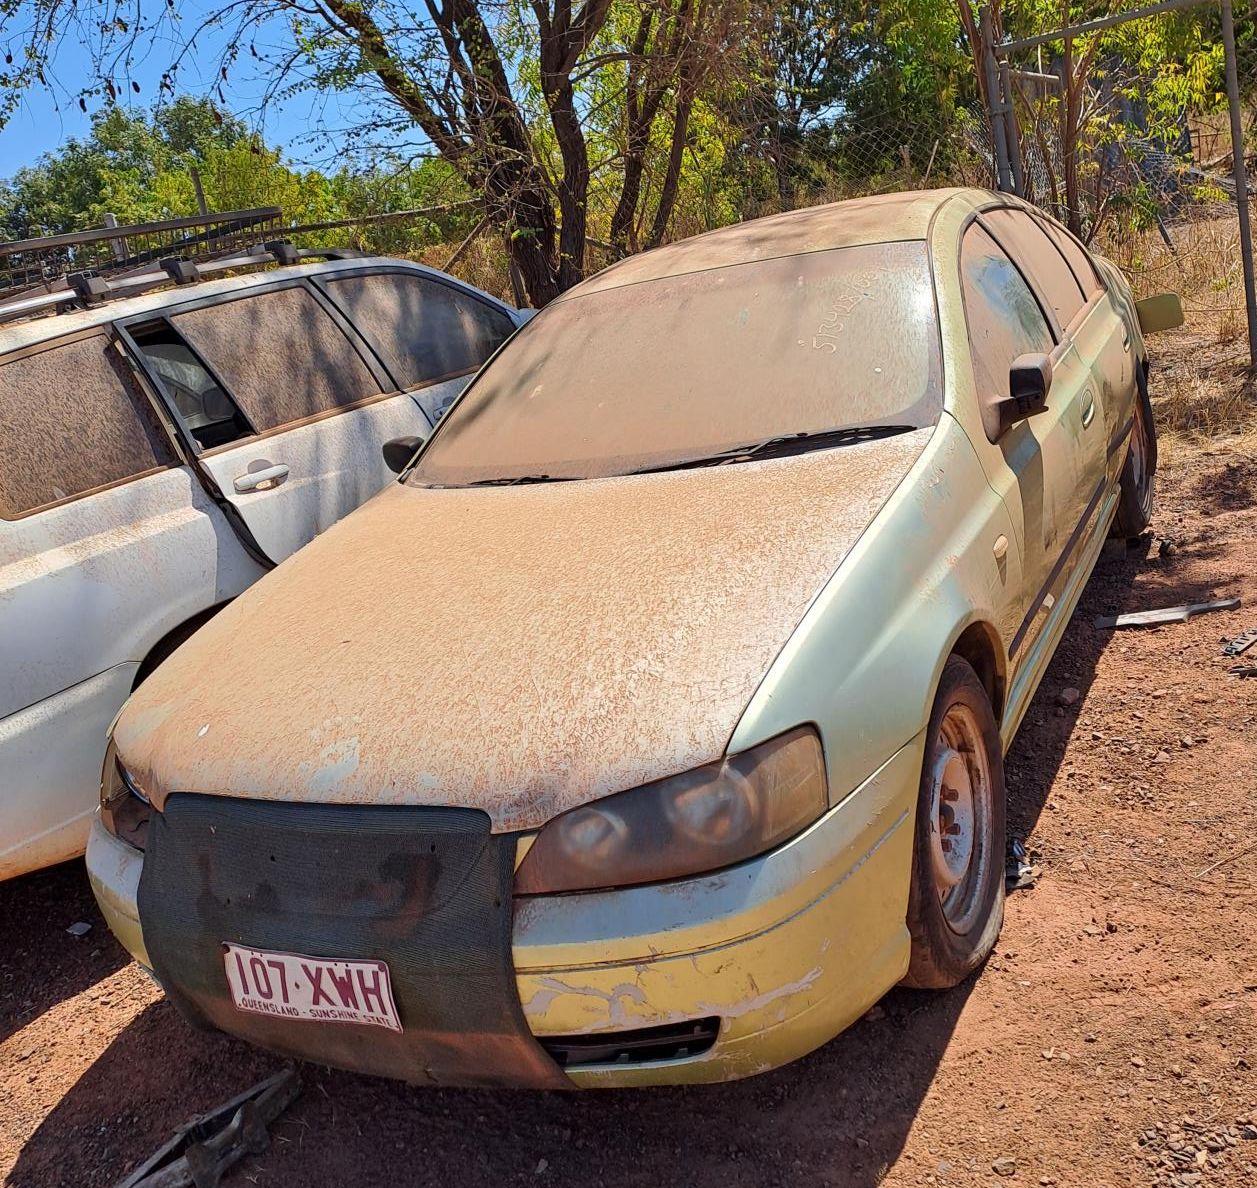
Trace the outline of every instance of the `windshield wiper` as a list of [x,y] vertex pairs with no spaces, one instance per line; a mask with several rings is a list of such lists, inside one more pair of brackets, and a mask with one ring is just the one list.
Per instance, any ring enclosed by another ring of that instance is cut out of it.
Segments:
[[772,455],[779,452],[800,452],[832,445],[863,442],[914,431],[918,427],[910,425],[869,425],[865,426],[851,426],[819,431],[806,431],[776,436],[752,443],[734,447],[711,454],[664,464],[654,465],[630,472],[634,474],[642,474],[728,464]]
[[537,475],[527,475],[498,477],[473,481],[464,485],[470,487],[522,485],[541,483],[575,481],[574,476],[553,476],[541,474]]

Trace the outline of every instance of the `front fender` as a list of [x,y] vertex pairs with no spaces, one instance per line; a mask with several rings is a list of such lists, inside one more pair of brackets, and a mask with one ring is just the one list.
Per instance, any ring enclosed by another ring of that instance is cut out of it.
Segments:
[[[1006,676],[1008,645],[1016,629],[1021,574],[1011,521],[1000,497],[989,487],[979,461],[961,427],[945,413],[926,450],[815,600],[760,684],[732,735],[729,750],[738,752],[803,722],[814,722],[824,741],[832,802],[837,803],[926,726],[942,667],[967,628],[980,623],[991,646],[997,676]],[[1001,536],[1003,557],[996,557]]]

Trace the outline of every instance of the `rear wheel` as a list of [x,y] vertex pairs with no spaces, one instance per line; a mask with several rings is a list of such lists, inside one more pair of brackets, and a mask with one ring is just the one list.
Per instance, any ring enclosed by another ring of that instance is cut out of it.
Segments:
[[930,720],[916,814],[912,874],[907,921],[911,936],[911,960],[904,984],[919,988],[946,988],[956,985],[981,964],[992,950],[1002,924],[1004,891],[1005,789],[999,733],[990,701],[972,666],[955,655],[945,665]]
[[1147,411],[1146,403],[1142,394],[1136,399],[1128,453],[1120,478],[1119,502],[1115,520],[1114,535],[1128,539],[1136,538],[1145,531],[1152,517],[1154,496],[1155,430]]

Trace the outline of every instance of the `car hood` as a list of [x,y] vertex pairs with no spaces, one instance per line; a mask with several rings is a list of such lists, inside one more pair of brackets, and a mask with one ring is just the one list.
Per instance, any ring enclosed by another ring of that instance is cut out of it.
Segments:
[[930,429],[881,440],[771,460],[599,480],[479,489],[428,489],[394,485],[298,553],[225,609],[151,676],[130,700],[115,729],[121,759],[159,808],[173,791],[311,802],[469,806],[485,810],[497,832],[535,828],[563,810],[719,758],[757,686],[817,594],[923,450]]

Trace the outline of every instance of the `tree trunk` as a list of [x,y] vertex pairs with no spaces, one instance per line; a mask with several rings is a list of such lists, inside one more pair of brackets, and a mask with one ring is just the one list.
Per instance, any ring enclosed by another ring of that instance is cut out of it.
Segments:
[[492,224],[504,233],[510,256],[519,269],[528,298],[535,308],[541,308],[562,291],[555,255],[557,231],[552,198],[536,166],[516,160],[497,164],[489,170],[482,183],[486,199],[486,213]]
[[679,94],[677,98],[669,160],[651,232],[647,244],[650,248],[658,246],[666,233],[678,193],[684,151],[688,141],[688,127],[693,104],[693,96],[687,88],[684,94]]
[[585,239],[587,227],[587,204],[590,175],[587,149],[570,82],[565,80],[550,101],[551,116],[564,166],[563,175],[558,188],[558,199],[562,221],[559,233],[558,283],[560,292],[578,283],[584,276]]

